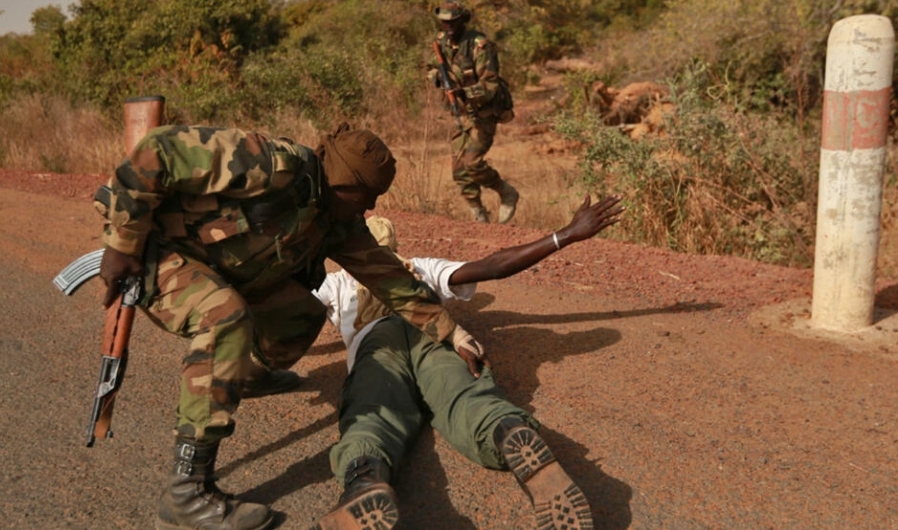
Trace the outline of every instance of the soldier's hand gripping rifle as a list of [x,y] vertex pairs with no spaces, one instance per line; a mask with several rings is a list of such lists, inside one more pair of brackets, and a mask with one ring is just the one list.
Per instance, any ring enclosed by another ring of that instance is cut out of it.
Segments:
[[[110,428],[115,398],[124,378],[128,355],[128,346],[137,303],[143,294],[142,277],[130,276],[122,282],[121,293],[107,310],[104,327],[100,373],[87,432],[87,447],[92,447],[97,438],[110,438],[113,434]],[[86,281],[99,274],[100,264],[105,250],[101,249],[82,256],[71,263],[54,278],[54,283],[65,295],[71,295]]]
[[438,61],[438,68],[441,84],[448,100],[454,117],[460,130],[464,129],[463,125],[460,118],[460,112],[457,98],[452,85],[448,70],[446,59],[440,47],[439,42],[435,40],[432,44],[434,52]]

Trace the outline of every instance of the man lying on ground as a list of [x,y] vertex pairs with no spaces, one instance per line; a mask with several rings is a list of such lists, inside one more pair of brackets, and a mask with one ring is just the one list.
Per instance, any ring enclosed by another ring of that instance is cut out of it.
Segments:
[[[330,452],[331,468],[345,488],[336,508],[317,522],[315,529],[325,530],[373,528],[388,529],[397,524],[399,517],[395,493],[390,485],[406,452],[429,416],[431,425],[458,451],[475,463],[493,469],[511,470],[533,503],[538,528],[593,529],[591,510],[583,493],[562,468],[538,432],[539,424],[530,414],[503,398],[490,372],[490,364],[480,345],[457,324],[453,344],[465,344],[470,352],[456,351],[448,342],[435,342],[383,305],[343,270],[330,274],[314,294],[326,305],[329,319],[341,333],[347,347],[349,371],[342,393],[339,417],[340,439]],[[433,258],[400,258],[412,272],[430,285],[444,299],[471,300],[478,282],[504,278],[525,270],[565,246],[589,238],[620,220],[619,197],[611,196],[591,206],[589,196],[565,228],[533,242],[501,250],[474,262],[455,262]],[[395,252],[398,246],[392,224],[382,217],[371,217],[366,222],[377,241]]]

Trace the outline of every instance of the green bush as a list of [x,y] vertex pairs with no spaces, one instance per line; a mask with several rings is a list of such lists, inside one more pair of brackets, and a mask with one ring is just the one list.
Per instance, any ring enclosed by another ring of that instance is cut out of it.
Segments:
[[[812,208],[816,195],[815,180],[807,176],[817,174],[816,162],[810,150],[816,143],[802,140],[802,134],[812,134],[798,129],[793,120],[772,114],[759,117],[737,111],[731,101],[712,99],[708,95],[719,92],[706,65],[698,64],[670,84],[674,108],[660,136],[634,141],[615,128],[604,126],[600,115],[565,115],[558,120],[558,131],[583,145],[579,172],[573,184],[589,192],[623,195],[629,211],[621,226],[627,240],[663,246],[682,252],[706,254],[731,254],[782,265],[806,265],[811,262]],[[796,147],[807,146],[808,153],[796,153]]]

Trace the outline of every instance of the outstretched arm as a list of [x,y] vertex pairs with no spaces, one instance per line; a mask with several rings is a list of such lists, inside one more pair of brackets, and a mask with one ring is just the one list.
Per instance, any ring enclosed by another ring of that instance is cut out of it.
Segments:
[[592,237],[605,228],[618,222],[625,208],[617,205],[622,198],[618,196],[609,196],[592,205],[588,194],[569,224],[557,232],[525,244],[500,250],[481,259],[465,263],[450,276],[448,285],[458,285],[506,278],[534,265],[563,247]]

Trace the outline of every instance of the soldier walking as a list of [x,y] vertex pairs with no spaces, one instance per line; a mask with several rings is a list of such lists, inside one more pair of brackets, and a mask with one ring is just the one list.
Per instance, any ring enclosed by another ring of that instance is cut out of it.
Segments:
[[445,2],[434,10],[441,27],[436,43],[447,64],[450,86],[444,86],[438,71],[433,67],[428,74],[431,81],[454,99],[460,100],[458,120],[459,126],[452,135],[451,144],[453,177],[477,222],[489,223],[489,213],[481,202],[481,189],[485,187],[497,192],[500,198],[499,223],[508,223],[514,215],[519,197],[518,191],[501,177],[497,171],[484,159],[493,143],[498,124],[510,122],[514,117],[511,95],[507,85],[499,75],[499,62],[496,47],[483,33],[466,28],[472,14],[460,2]]

